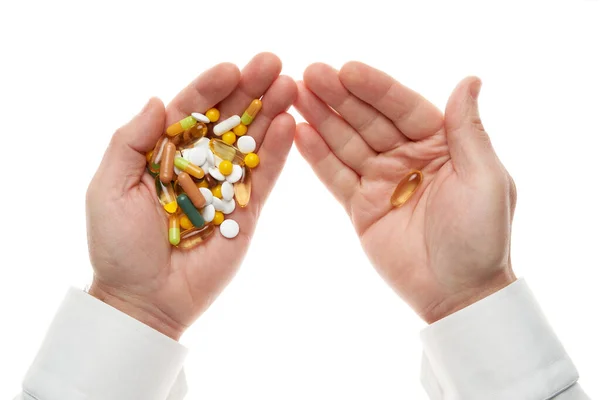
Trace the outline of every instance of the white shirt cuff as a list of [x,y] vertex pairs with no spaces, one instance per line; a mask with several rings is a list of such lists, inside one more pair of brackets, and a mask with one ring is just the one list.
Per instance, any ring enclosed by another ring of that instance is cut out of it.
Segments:
[[422,331],[421,336],[424,347],[424,356],[422,368],[422,382],[431,399],[474,400],[498,400],[502,399],[535,400],[549,399],[575,384],[578,378],[578,374],[571,360],[550,326],[524,280],[519,280],[500,291],[431,325]]
[[181,400],[186,393],[186,385],[182,367],[188,350],[177,342],[142,323],[80,290],[71,289],[67,294],[49,329],[41,348],[26,376],[23,386],[25,394],[40,400],[81,400],[85,399],[128,400],[136,399],[153,400]]

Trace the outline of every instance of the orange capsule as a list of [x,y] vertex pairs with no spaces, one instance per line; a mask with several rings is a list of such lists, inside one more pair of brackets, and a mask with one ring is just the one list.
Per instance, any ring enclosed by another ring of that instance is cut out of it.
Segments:
[[197,179],[202,179],[204,176],[204,171],[198,166],[181,157],[175,157],[174,162],[175,166],[182,171],[186,172]]
[[172,142],[168,141],[164,148],[163,153],[163,158],[160,164],[160,179],[163,184],[168,184],[172,180],[174,172],[174,160],[176,151],[176,147]]
[[423,179],[423,175],[421,171],[416,170],[412,170],[400,181],[391,197],[390,201],[393,207],[399,207],[404,205],[412,196],[416,191],[420,185]]
[[241,118],[241,123],[246,126],[251,124],[255,117],[258,113],[262,107],[262,103],[260,99],[254,99],[245,111]]
[[204,206],[206,202],[205,197],[201,193],[197,186],[188,173],[185,172],[181,172],[178,177],[177,183],[185,192],[196,208],[200,209]]
[[186,130],[194,126],[198,122],[191,116],[189,116],[169,126],[166,130],[166,134],[171,137],[176,136],[180,134]]

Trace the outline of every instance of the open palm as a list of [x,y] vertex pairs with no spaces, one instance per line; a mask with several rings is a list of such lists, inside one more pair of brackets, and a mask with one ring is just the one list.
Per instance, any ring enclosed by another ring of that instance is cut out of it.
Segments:
[[[99,169],[89,187],[87,199],[88,232],[90,255],[95,274],[90,293],[176,339],[207,308],[236,272],[248,248],[260,211],[282,168],[293,141],[295,122],[286,112],[294,100],[297,92],[295,83],[290,77],[280,76],[281,61],[268,52],[256,56],[241,72],[233,64],[220,64],[205,72],[184,90],[165,108],[160,100],[152,99],[141,113],[115,133]],[[263,108],[247,131],[256,141],[261,164],[252,177],[252,199],[246,208],[239,208],[229,216],[240,224],[240,234],[234,239],[226,239],[216,232],[206,243],[189,251],[172,248],[167,239],[167,218],[157,199],[153,178],[145,172],[145,153],[152,149],[166,127],[194,112],[203,112],[214,106],[221,111],[221,120],[235,114],[240,115],[252,100],[263,96]]]
[[[350,216],[367,254],[380,274],[427,322],[433,322],[514,281],[510,263],[510,231],[516,196],[512,180],[496,156],[478,117],[476,101],[480,85],[478,78],[467,78],[457,88],[448,102],[445,116],[428,101],[382,72],[360,63],[350,62],[338,72],[325,64],[315,64],[306,69],[295,106],[308,122],[297,126],[296,142],[299,149],[319,177],[341,203]],[[393,209],[389,199],[400,180],[414,168],[423,171],[424,179],[418,190],[404,206]]]

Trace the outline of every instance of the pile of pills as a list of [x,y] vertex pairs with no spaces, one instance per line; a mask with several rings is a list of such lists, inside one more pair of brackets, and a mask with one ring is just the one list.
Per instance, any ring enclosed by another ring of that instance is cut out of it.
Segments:
[[183,249],[190,249],[200,244],[213,234],[218,225],[222,237],[235,238],[239,232],[239,225],[235,220],[225,217],[234,212],[236,205],[243,208],[249,204],[251,192],[251,170],[259,165],[260,160],[256,152],[256,141],[250,136],[246,135],[249,126],[262,107],[262,101],[255,98],[241,116],[235,115],[219,122],[220,112],[214,107],[204,113],[195,113],[168,127],[152,151],[147,154],[148,172],[154,177],[158,199],[168,216],[168,237],[171,244]]

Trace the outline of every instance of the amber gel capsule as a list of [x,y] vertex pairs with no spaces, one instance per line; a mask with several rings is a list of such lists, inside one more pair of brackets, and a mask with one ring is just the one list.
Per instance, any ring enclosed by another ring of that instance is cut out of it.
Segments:
[[190,249],[195,247],[203,242],[212,235],[215,231],[215,226],[212,224],[208,224],[201,228],[192,228],[181,233],[181,240],[177,248],[184,249]]
[[169,232],[168,230],[169,241],[172,245],[177,246],[180,242],[180,228],[179,215],[175,214],[171,214],[169,217]]
[[168,184],[172,180],[174,172],[174,160],[176,152],[176,146],[172,143],[169,140],[164,147],[163,154],[163,159],[160,165],[160,179],[163,184]]
[[416,191],[422,182],[423,178],[421,171],[413,170],[408,173],[400,182],[396,188],[390,200],[393,207],[399,207],[405,204],[412,196]]
[[262,107],[262,102],[258,99],[254,99],[245,111],[241,118],[241,123],[244,125],[250,125]]
[[200,209],[205,206],[206,200],[188,173],[184,172],[179,174],[177,182],[178,184],[188,196],[189,198],[197,209]]
[[159,175],[155,179],[156,190],[159,201],[167,213],[172,214],[176,212],[178,207],[177,202],[176,196],[171,183],[164,185],[160,180]]
[[252,186],[251,177],[251,171],[249,168],[245,168],[244,174],[242,178],[237,182],[233,184],[234,189],[235,199],[238,205],[243,208],[247,206],[250,200]]

